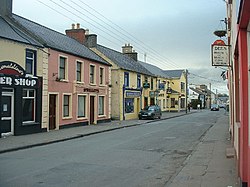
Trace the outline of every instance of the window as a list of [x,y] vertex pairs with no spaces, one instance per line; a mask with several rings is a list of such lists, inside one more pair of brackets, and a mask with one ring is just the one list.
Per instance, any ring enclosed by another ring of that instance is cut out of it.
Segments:
[[25,69],[27,74],[37,75],[36,74],[36,51],[32,50],[26,49],[26,60]]
[[35,107],[36,109],[35,102],[35,90],[32,90],[24,89],[23,92],[22,110],[23,112],[23,122],[35,122]]
[[98,111],[98,115],[104,115],[104,96],[99,96],[99,102]]
[[145,76],[145,82],[148,82],[148,78],[149,77]]
[[171,108],[175,108],[175,98],[171,98]]
[[151,90],[153,90],[153,78],[151,78]]
[[181,91],[184,92],[185,90],[185,83],[183,82],[181,82]]
[[82,62],[77,61],[76,73],[77,77],[77,81],[79,82],[83,82],[82,73],[83,72],[82,69]]
[[66,79],[66,58],[64,57],[60,57],[59,64],[59,77],[57,78],[62,79]]
[[86,115],[86,110],[85,112],[86,106],[86,96],[80,95],[78,95],[78,115],[77,113],[78,118],[85,117]]
[[137,88],[140,88],[141,86],[141,75],[137,75]]
[[95,66],[94,65],[90,65],[90,83],[93,84],[95,83]]
[[125,98],[125,113],[133,113],[134,111],[134,98]]
[[100,68],[100,76],[99,74],[100,78],[100,85],[103,85],[104,83],[104,68]]
[[181,98],[181,102],[180,105],[181,103],[181,108],[185,108],[185,98]]
[[129,73],[128,72],[124,72],[124,85],[125,87],[129,87]]
[[63,98],[63,117],[70,117],[70,95],[64,95]]

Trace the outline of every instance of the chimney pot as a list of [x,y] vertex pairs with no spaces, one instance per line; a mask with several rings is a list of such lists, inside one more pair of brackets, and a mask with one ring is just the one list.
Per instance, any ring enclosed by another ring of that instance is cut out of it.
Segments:
[[75,24],[72,24],[72,29],[75,29]]
[[89,29],[86,29],[85,31],[85,35],[89,35]]
[[77,23],[77,29],[80,29],[80,23]]

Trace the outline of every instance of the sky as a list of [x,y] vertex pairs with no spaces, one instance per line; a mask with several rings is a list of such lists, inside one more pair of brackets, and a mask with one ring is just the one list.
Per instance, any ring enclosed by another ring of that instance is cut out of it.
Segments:
[[91,34],[97,34],[99,44],[103,45],[118,51],[126,44],[132,45],[134,50],[138,53],[139,60],[155,65],[162,69],[188,69],[189,73],[189,83],[193,85],[204,84],[208,86],[210,82],[212,91],[220,93],[227,93],[227,81],[223,81],[220,75],[227,67],[217,68],[213,67],[211,61],[211,44],[219,38],[212,33],[216,30],[225,29],[225,24],[220,20],[224,20],[226,16],[226,3],[222,0],[130,0],[34,0],[13,0],[13,12],[21,16],[50,28],[64,34],[66,29],[70,29],[72,23],[81,23],[81,28],[88,29]]

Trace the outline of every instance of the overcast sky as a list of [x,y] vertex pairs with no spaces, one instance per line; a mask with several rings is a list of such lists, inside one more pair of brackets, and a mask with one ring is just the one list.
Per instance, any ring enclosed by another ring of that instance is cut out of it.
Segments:
[[13,11],[14,13],[41,24],[59,32],[65,33],[65,30],[71,28],[71,23],[80,23],[82,28],[90,30],[90,33],[97,34],[98,38],[98,43],[119,51],[125,43],[130,43],[138,54],[139,60],[144,61],[157,66],[163,69],[187,69],[191,72],[189,82],[193,84],[212,84],[212,91],[227,92],[226,82],[221,79],[220,75],[223,70],[211,66],[211,44],[218,38],[212,33],[216,30],[225,29],[224,23],[220,21],[226,17],[226,6],[224,0],[130,0],[34,0],[13,0]]

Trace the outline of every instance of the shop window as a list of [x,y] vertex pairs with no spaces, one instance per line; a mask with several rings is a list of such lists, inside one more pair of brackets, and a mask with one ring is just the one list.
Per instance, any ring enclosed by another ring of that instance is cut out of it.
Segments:
[[125,113],[133,113],[134,111],[134,98],[126,98],[125,101]]
[[23,113],[23,121],[24,123],[35,122],[35,111],[36,113],[35,108],[36,110],[35,102],[36,98],[35,97],[35,90],[31,90],[25,89],[24,88],[23,93],[22,109]]
[[103,85],[104,83],[104,68],[100,67],[99,80],[100,78],[99,82],[100,80],[100,85]]
[[175,108],[175,98],[171,98],[171,108]]
[[69,95],[63,95],[63,117],[70,117],[71,113],[70,114],[71,100],[71,96]]
[[124,85],[125,87],[129,87],[129,73],[128,72],[124,72]]
[[83,63],[78,61],[77,60],[76,71],[77,81],[79,82],[83,82],[83,72],[82,67],[83,69]]
[[181,98],[181,108],[185,108],[185,98]]
[[98,115],[104,115],[104,96],[99,96],[99,100],[98,111]]
[[28,49],[26,49],[26,55],[25,68],[26,74],[36,75],[36,51]]
[[94,65],[90,65],[90,84],[95,84],[95,66]]
[[77,114],[78,118],[80,118],[87,116],[86,115],[86,96],[80,95],[78,95],[78,116]]
[[57,78],[66,80],[67,78],[66,71],[67,73],[67,61],[65,57],[61,57],[60,55],[59,66],[59,77]]
[[137,88],[141,88],[141,75],[137,75]]

